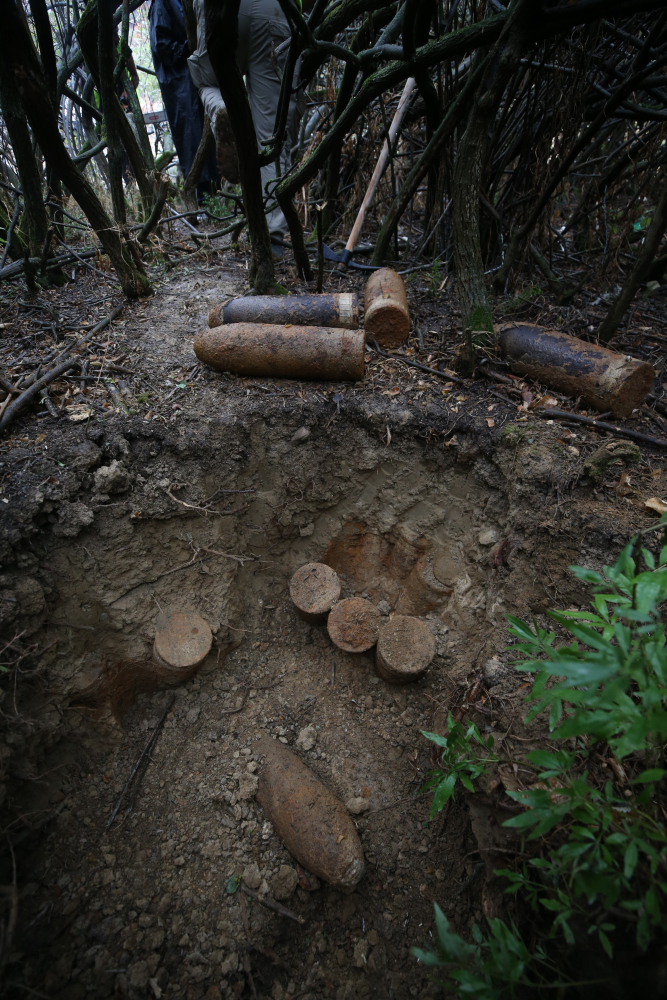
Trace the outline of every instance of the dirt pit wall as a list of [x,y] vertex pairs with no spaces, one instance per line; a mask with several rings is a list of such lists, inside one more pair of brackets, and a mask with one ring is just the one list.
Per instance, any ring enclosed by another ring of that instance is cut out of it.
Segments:
[[[193,417],[174,430],[121,422],[66,431],[52,445],[61,470],[47,483],[26,483],[24,504],[4,530],[6,564],[0,582],[5,634],[31,643],[25,678],[17,669],[16,695],[5,692],[4,813],[19,854],[20,915],[9,972],[25,986],[70,1000],[91,996],[244,997],[401,997],[439,995],[408,951],[431,940],[432,902],[437,901],[460,930],[486,914],[478,841],[464,805],[434,822],[428,823],[428,802],[414,797],[432,762],[420,730],[443,728],[450,706],[475,691],[474,720],[501,741],[522,710],[517,680],[507,666],[505,614],[529,614],[583,600],[565,567],[576,560],[600,566],[621,527],[595,518],[581,489],[575,501],[562,502],[575,480],[564,446],[547,426],[528,439],[520,425],[508,425],[499,441],[464,423],[455,434],[393,410],[390,423],[381,405],[339,413],[316,403],[286,411],[267,403],[260,415],[249,410]],[[290,745],[353,812],[366,857],[367,875],[354,893],[342,894],[299,871],[254,800],[251,780],[263,763],[255,744],[266,733]],[[305,624],[295,615],[286,586],[296,567],[322,559],[339,571],[345,596],[366,596],[386,615],[394,611],[420,616],[436,636],[437,654],[424,679],[403,689],[390,686],[376,676],[372,654],[350,655],[332,647],[324,628]],[[212,652],[195,676],[171,690],[156,675],[151,650],[159,614],[188,609],[204,617],[215,637]],[[169,711],[136,800],[107,828],[109,817],[138,756],[167,707]],[[237,874],[258,894],[284,901],[306,924],[278,916],[234,888]]]

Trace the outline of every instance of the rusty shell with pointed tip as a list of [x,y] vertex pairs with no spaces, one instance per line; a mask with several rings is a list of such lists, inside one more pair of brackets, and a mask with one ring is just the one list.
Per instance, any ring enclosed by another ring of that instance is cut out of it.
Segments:
[[501,328],[498,334],[498,343],[502,357],[510,362],[510,370],[516,374],[526,376],[570,397],[581,397],[584,402],[602,412],[611,411],[616,418],[626,417],[643,402],[650,389],[655,376],[652,365],[553,330],[526,324],[510,324]]
[[364,378],[365,336],[363,330],[268,324],[237,323],[204,330],[195,336],[194,351],[199,360],[218,370],[248,376],[337,381],[355,381]]
[[354,292],[335,294],[312,294],[283,296],[259,295],[228,300],[216,306],[209,312],[208,325],[212,328],[225,324],[244,322],[279,324],[289,323],[294,325],[357,329],[359,325],[359,312],[357,296]]
[[353,888],[364,875],[365,866],[362,846],[353,821],[344,805],[302,762],[298,757],[277,740],[264,736],[259,745],[259,750],[267,756],[259,774],[259,785],[256,798],[290,854],[308,871],[334,886],[345,889]]
[[365,287],[364,327],[368,338],[376,340],[382,348],[399,348],[407,339],[410,328],[410,319],[405,286],[400,276],[391,268],[383,268],[370,275]]

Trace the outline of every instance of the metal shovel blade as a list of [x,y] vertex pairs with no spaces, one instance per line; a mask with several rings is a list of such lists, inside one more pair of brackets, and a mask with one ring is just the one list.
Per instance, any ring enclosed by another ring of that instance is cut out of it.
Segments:
[[327,245],[323,243],[323,254],[325,259],[341,263],[350,268],[366,271],[374,271],[380,269],[380,266],[373,265],[359,264],[352,260],[352,251],[345,249],[339,254],[334,251]]

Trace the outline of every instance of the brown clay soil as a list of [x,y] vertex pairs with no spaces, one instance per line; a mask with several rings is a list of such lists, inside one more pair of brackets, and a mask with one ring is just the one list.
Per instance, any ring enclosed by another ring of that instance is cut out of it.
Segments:
[[[8,888],[4,922],[14,932],[3,976],[10,997],[259,998],[278,1000],[433,997],[444,995],[409,952],[433,941],[433,901],[438,902],[459,932],[505,908],[494,868],[510,864],[518,846],[500,826],[512,807],[504,791],[531,780],[522,756],[547,736],[541,722],[525,727],[522,679],[508,664],[506,614],[540,617],[548,607],[581,606],[587,595],[566,571],[574,561],[597,567],[611,560],[634,531],[655,521],[643,500],[661,494],[664,452],[644,447],[638,464],[617,466],[598,488],[584,475],[584,463],[605,437],[547,422],[483,380],[463,388],[369,354],[367,378],[353,386],[241,379],[202,369],[192,354],[192,340],[213,304],[245,288],[246,257],[227,254],[163,274],[153,299],[127,307],[86,356],[116,384],[62,382],[53,394],[61,416],[32,411],[0,441],[2,484],[0,607],[8,671],[3,703],[3,884],[17,886],[18,910],[13,923]],[[266,733],[287,744],[351,810],[365,852],[366,875],[353,892],[319,884],[297,869],[253,797]],[[424,679],[395,688],[377,677],[372,654],[347,654],[333,647],[324,628],[299,620],[289,600],[288,581],[297,567],[321,559],[339,571],[345,596],[367,597],[382,611],[419,615],[435,635],[438,652]],[[421,730],[443,732],[449,710],[495,736],[501,760],[475,796],[461,797],[429,823],[429,800],[417,794],[434,762]],[[45,306],[74,327],[108,312],[114,284],[81,273],[74,284],[30,297],[18,290],[4,299],[3,366],[44,346],[50,328],[31,322]],[[150,654],[158,616],[166,610],[197,611],[214,631],[214,649],[194,678],[166,687]],[[418,272],[408,285],[414,333],[405,356],[452,364],[460,333],[446,282]],[[579,309],[528,300],[529,318],[584,334],[597,309],[592,295]],[[172,696],[171,706],[130,810],[125,802],[108,830],[111,810]],[[663,350],[652,299],[624,337],[650,325],[657,369]],[[240,874],[259,898],[277,899],[303,923],[278,914],[236,886]],[[333,273],[326,290],[362,288],[361,278]],[[627,424],[660,436],[660,423],[640,425],[641,414]],[[282,280],[298,288],[287,264]]]

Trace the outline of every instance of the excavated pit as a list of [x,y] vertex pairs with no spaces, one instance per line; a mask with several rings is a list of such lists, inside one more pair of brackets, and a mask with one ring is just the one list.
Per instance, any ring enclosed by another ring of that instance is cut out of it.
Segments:
[[[82,423],[54,422],[46,438],[29,425],[6,462],[27,457],[1,527],[0,621],[4,638],[30,653],[13,668],[2,701],[3,885],[12,885],[16,858],[17,909],[10,890],[2,898],[3,918],[13,934],[5,975],[8,996],[25,998],[27,990],[60,1000],[111,996],[184,1000],[263,997],[279,1000],[433,997],[443,995],[408,950],[432,942],[434,900],[461,933],[503,907],[493,869],[499,852],[516,850],[502,829],[501,786],[460,799],[429,823],[429,797],[415,798],[434,759],[420,730],[444,732],[450,709],[494,735],[506,761],[502,781],[510,788],[522,754],[545,738],[537,722],[526,728],[521,681],[508,665],[506,615],[539,616],[548,608],[583,604],[586,594],[566,569],[575,561],[599,568],[648,515],[596,496],[583,476],[583,458],[556,426],[516,420],[490,430],[487,419],[445,409],[439,393],[383,394],[366,387],[255,383],[202,371],[178,411],[161,410],[162,421],[102,414]],[[343,802],[350,803],[366,857],[366,876],[352,894],[302,879],[293,891],[294,865],[251,795],[260,737],[266,733],[287,743]],[[381,609],[420,616],[436,637],[437,655],[422,680],[394,688],[377,677],[372,654],[349,655],[333,647],[323,626],[309,626],[295,614],[287,583],[300,564],[323,559],[340,573],[343,597],[366,596]],[[223,289],[212,285],[191,298],[176,281],[137,313],[142,335],[129,326],[115,338],[138,366],[149,356],[161,378],[192,369],[191,337]],[[169,687],[151,653],[159,615],[173,610],[197,612],[214,632],[213,651],[191,679]],[[171,698],[175,697],[129,811],[127,798],[108,830],[113,808]],[[254,892],[280,898],[304,923],[281,917],[235,888],[233,876],[244,874]]]

